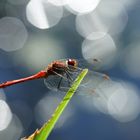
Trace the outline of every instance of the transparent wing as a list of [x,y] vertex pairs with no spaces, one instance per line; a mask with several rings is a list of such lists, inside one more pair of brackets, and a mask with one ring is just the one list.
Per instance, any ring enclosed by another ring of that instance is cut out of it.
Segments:
[[46,86],[50,89],[52,90],[59,91],[57,90],[64,92],[68,91],[68,90],[71,86],[74,81],[80,73],[82,70],[82,69],[69,68],[67,71],[60,75],[60,74],[53,75],[49,75],[44,81]]
[[78,90],[78,93],[79,95],[92,96],[90,95],[98,97],[100,96],[103,96],[101,89],[102,90],[106,89],[104,88],[109,88],[111,85],[111,80],[107,75],[97,72],[93,71],[89,71],[88,73],[83,80],[81,85]]
[[[108,76],[104,74],[97,72],[93,71],[89,71],[87,75],[85,77],[80,86],[78,90],[78,94],[81,95],[90,96],[88,95],[100,96],[98,92],[102,87],[103,86],[103,82],[105,84],[106,82],[106,85],[104,85],[104,89],[105,88],[109,88],[110,84],[110,80]],[[51,75],[45,79],[45,84],[49,89],[53,90],[58,91],[58,90],[64,92],[68,91],[68,90],[71,86],[74,81],[82,70],[83,69],[81,69],[77,67],[77,69],[70,68],[69,73],[65,73],[62,75]]]
[[84,60],[86,59],[76,59],[78,63],[78,67],[81,68],[87,68],[91,70],[92,71],[99,70],[100,69],[102,64],[102,60],[96,59],[97,58],[91,59],[93,58],[87,58],[89,59]]

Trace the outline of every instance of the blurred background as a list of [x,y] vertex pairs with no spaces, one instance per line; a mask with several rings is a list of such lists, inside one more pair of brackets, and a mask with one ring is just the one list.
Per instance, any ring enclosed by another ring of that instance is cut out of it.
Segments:
[[[77,92],[61,117],[48,139],[51,140],[57,139],[58,140],[78,140],[89,140],[93,139],[100,140],[140,140],[140,134],[140,60],[140,20],[139,16],[140,10],[140,0],[120,0],[116,1],[112,0],[0,0],[0,82],[28,76],[37,72],[46,67],[51,62],[58,59],[71,58],[90,60],[88,58],[97,58],[102,60],[100,70],[109,75],[112,80],[110,83],[104,82],[100,82],[97,90],[98,96],[78,96]],[[7,87],[0,90],[0,140],[17,140],[32,133],[51,117],[51,115],[61,100],[64,94],[50,90],[46,87],[42,79]],[[97,80],[91,77],[87,84],[91,89]],[[87,95],[87,91],[81,90],[78,94],[85,92]]]

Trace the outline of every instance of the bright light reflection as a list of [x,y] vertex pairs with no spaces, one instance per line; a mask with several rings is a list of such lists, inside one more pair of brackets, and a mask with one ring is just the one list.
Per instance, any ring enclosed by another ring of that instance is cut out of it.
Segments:
[[[119,2],[115,1],[105,0],[107,1],[101,1],[98,7],[93,11],[89,13],[85,14],[79,14],[76,18],[76,29],[80,35],[81,35],[86,38],[91,40],[92,39],[97,39],[102,37],[108,33],[111,34],[118,34],[122,32],[126,25],[128,20],[128,16],[126,11],[124,7]],[[113,12],[110,10],[113,9]],[[111,9],[109,8],[107,7],[111,7]]]
[[59,22],[63,15],[63,11],[62,7],[59,7],[52,4],[47,1],[43,0],[31,0],[28,4],[26,8],[26,14],[28,21],[36,27],[42,29],[46,29],[51,27],[55,25]]
[[[93,104],[97,109],[103,113],[108,114],[110,114],[112,117],[121,122],[126,122],[131,121],[137,118],[140,112],[139,105],[140,107],[140,99],[138,95],[138,89],[133,85],[129,83],[120,82],[112,81],[104,81],[97,86],[96,87],[96,91],[93,86],[94,93],[92,97],[92,94],[90,97],[90,101],[92,98],[93,102]],[[92,83],[92,81],[90,81],[89,80],[88,85],[94,83],[94,78]],[[94,107],[93,108],[90,104],[90,108],[92,108],[94,112]],[[87,94],[88,94],[88,90],[84,93]],[[80,92],[82,92],[81,90]]]
[[108,30],[108,29],[104,24],[102,17],[101,19],[97,12],[93,12],[86,14],[82,15],[78,15],[76,18],[76,30],[77,30],[79,34],[86,38],[91,40],[94,39],[98,39],[106,35]]
[[24,45],[28,37],[28,34],[26,29],[24,25],[21,20],[18,19],[13,17],[4,17],[0,19],[0,43],[1,41],[0,46],[0,48],[4,50],[5,51],[14,51],[22,48],[23,46],[24,48]]
[[138,90],[133,85],[126,83],[115,83],[115,87],[117,85],[116,91],[115,89],[114,92],[110,97],[108,101],[108,109],[110,114],[116,119],[121,122],[126,122],[131,121],[135,119],[136,119],[140,112],[139,105],[140,107],[140,99],[138,95]]
[[67,0],[48,0],[49,2],[57,6],[63,6],[67,4]]
[[6,102],[2,100],[0,100],[0,131],[1,131],[7,128],[9,124],[10,123],[12,118],[12,114],[10,109]]
[[20,120],[19,119],[16,115],[13,115],[11,122],[8,126],[7,128],[2,131],[0,131],[0,139],[3,140],[9,140],[10,137],[10,140],[19,140],[21,137],[21,135],[23,131],[23,127]]
[[95,108],[104,113],[108,113],[107,106],[107,102],[109,96],[110,96],[109,92],[110,93],[112,92],[110,88],[110,87],[112,84],[112,80],[108,80],[103,77],[104,75],[104,74],[91,71],[89,71],[87,75],[85,77],[82,84],[78,89],[78,95],[80,95],[84,96],[84,98],[83,102],[87,102],[86,103],[82,103],[82,105],[84,104],[87,108],[93,112],[95,111]]
[[67,4],[69,8],[67,9],[69,10],[73,13],[77,14],[78,13],[85,13],[93,11],[97,6],[99,4],[100,0],[67,0]]
[[[95,98],[93,98],[93,104],[97,109],[103,113],[108,114],[108,108],[107,106],[108,100],[112,93],[114,92],[115,88],[113,86],[113,81],[111,80],[105,80],[103,81],[98,85],[95,93],[97,97]],[[91,81],[94,82],[94,81],[95,80]]]
[[[58,95],[63,93],[58,93],[57,91],[57,96],[55,93],[55,96],[52,92],[48,93],[51,95],[47,96],[46,96],[41,99],[36,106],[35,109],[36,120],[39,125],[42,125],[43,124],[50,119],[51,116],[59,103],[61,102],[62,98],[62,97]],[[70,105],[65,111],[58,121],[55,127],[56,128],[58,128],[64,125],[64,124],[67,120],[68,118],[72,116],[73,113],[71,107],[70,109]]]
[[[100,15],[98,16],[102,19],[104,26],[109,30],[107,31],[111,34],[117,34],[122,32],[126,25],[128,20],[128,16],[125,8],[121,3],[122,2],[117,1],[107,0],[105,1],[101,1],[101,2],[98,8],[97,9],[97,13]],[[113,9],[113,12],[110,10]],[[107,7],[111,7],[111,9],[109,8]]]
[[111,36],[107,34],[107,35],[99,39],[95,40],[91,40],[85,39],[82,44],[82,53],[84,58],[88,60],[89,60],[89,57],[91,61],[92,60],[95,58],[101,60],[101,61],[100,65],[102,66],[106,66],[108,67],[112,65],[113,63],[113,61],[115,57],[117,49],[113,40]]

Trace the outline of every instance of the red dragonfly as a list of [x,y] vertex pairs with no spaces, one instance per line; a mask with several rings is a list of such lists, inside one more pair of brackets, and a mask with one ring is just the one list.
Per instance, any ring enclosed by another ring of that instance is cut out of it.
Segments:
[[[77,67],[80,66],[80,62],[78,60],[74,59],[67,59],[65,60],[58,60],[54,61],[48,65],[45,69],[33,75],[28,77],[15,80],[8,81],[0,84],[0,88],[5,88],[12,85],[27,81],[37,79],[44,78],[45,80],[45,84],[46,84],[48,88],[55,90],[59,90],[64,91],[68,90],[71,85],[75,79],[82,70],[82,68]],[[91,89],[93,92],[96,87],[97,89],[97,84],[98,84],[106,80],[109,80],[109,78],[107,75],[103,74],[93,71],[91,73],[90,71],[88,75],[85,79],[83,83],[84,83],[83,85],[89,81],[90,78],[91,80],[91,76],[95,76],[93,78],[95,81],[95,85],[92,85]],[[97,64],[99,60],[95,59],[93,59],[94,65],[96,62]]]

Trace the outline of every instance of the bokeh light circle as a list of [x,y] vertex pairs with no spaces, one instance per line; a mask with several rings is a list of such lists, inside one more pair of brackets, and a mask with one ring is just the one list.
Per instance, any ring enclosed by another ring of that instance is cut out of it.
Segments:
[[136,119],[138,116],[140,112],[139,105],[140,107],[140,98],[138,94],[139,92],[138,88],[135,86],[133,84],[122,81],[116,81],[112,80],[110,81],[102,82],[98,87],[95,93],[95,94],[99,96],[93,96],[93,104],[100,112],[111,115],[113,118],[121,122],[128,122]]
[[[128,18],[127,12],[126,11],[123,5],[116,1],[115,2],[113,1],[108,0],[106,1],[101,1],[98,7],[93,11],[89,13],[85,14],[81,14],[77,15],[76,20],[76,29],[79,34],[84,37],[90,39],[97,39],[101,37],[102,37],[108,33],[112,35],[121,33],[124,29],[127,24]],[[111,7],[113,8],[113,12],[110,12],[110,9],[107,7]]]
[[12,117],[12,114],[10,109],[6,102],[4,100],[0,100],[0,131],[1,131],[7,128],[7,127],[11,121]]
[[53,5],[53,4],[47,1],[43,0],[31,0],[28,4],[26,8],[26,15],[29,22],[36,27],[42,29],[46,29],[56,25],[59,22],[63,15],[63,8],[60,6]]
[[105,25],[104,27],[104,22],[102,18],[99,16],[97,12],[91,12],[91,13],[80,15],[79,14],[76,18],[76,29],[79,34],[84,37],[90,40],[94,39],[98,39],[106,35],[108,31],[108,29]]
[[0,43],[1,41],[0,45],[0,49],[3,49],[5,51],[13,51],[23,48],[25,44],[28,37],[28,34],[26,29],[24,25],[21,20],[18,19],[13,17],[4,17],[0,19]]
[[102,66],[106,66],[108,67],[112,65],[113,63],[113,61],[116,55],[117,49],[115,44],[112,38],[109,34],[108,34],[103,37],[99,39],[95,40],[91,40],[85,39],[82,44],[82,53],[84,58],[88,61],[88,60],[92,60],[96,58],[97,59],[101,60],[101,64],[100,62],[101,68]]
[[112,95],[110,97],[108,101],[108,106],[109,114],[110,114],[116,119],[121,122],[126,122],[131,121],[137,118],[140,112],[139,105],[140,107],[140,99],[138,95],[138,91],[136,87],[130,84],[121,82],[119,83],[115,83],[116,89]]
[[[108,114],[108,105],[107,107],[109,97],[111,96],[115,89],[113,85],[114,82],[110,79],[111,80],[102,80],[99,85],[97,84],[96,88],[97,87],[95,94],[96,95],[95,99],[94,97],[92,102],[93,104],[99,111],[103,113]],[[96,80],[92,79],[91,84]],[[100,82],[96,82],[98,83]]]
[[[97,12],[100,18],[101,19],[102,19],[103,24],[106,28],[107,29],[109,34],[118,34],[122,32],[126,26],[128,21],[128,15],[126,10],[124,6],[119,1],[105,0],[106,1],[101,1],[101,2],[98,8],[97,7]],[[110,11],[110,8],[107,7],[111,7],[113,10],[113,12]]]
[[[45,122],[51,118],[51,116],[57,107],[59,103],[60,103],[62,99],[61,99],[62,97],[58,95],[62,93],[57,92],[57,95],[56,93],[55,95],[56,92],[52,93],[54,92],[49,92],[46,94],[51,94],[48,96],[46,96],[41,99],[37,104],[35,108],[35,112],[36,122],[40,125],[44,124]],[[59,128],[63,126],[64,124],[66,125],[68,124],[64,122],[68,121],[66,120],[72,116],[73,112],[70,106],[65,110],[65,111],[61,117],[59,119],[55,127],[55,128]]]
[[67,4],[67,0],[48,0],[49,2],[57,6],[63,6]]
[[19,118],[18,118],[14,113],[11,121],[7,128],[2,131],[0,131],[0,139],[3,140],[9,140],[10,137],[10,140],[16,140],[20,139],[23,131],[23,127],[21,122]]
[[96,8],[100,1],[101,0],[67,0],[68,11],[69,9],[72,13],[76,14],[83,13],[87,13],[92,11]]

